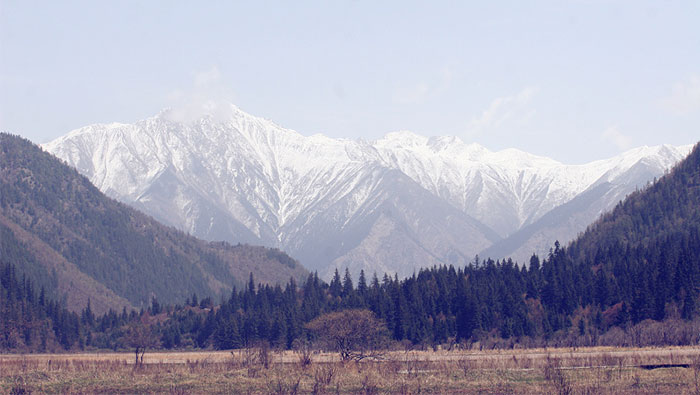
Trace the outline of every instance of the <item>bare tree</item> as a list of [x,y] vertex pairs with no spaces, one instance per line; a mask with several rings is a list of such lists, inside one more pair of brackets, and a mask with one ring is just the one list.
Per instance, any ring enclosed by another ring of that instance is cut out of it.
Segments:
[[131,324],[128,329],[126,335],[126,339],[128,346],[134,348],[135,356],[135,368],[143,364],[143,358],[145,353],[148,348],[154,348],[158,347],[160,342],[155,333],[153,333],[151,326],[150,327],[143,318],[141,321]]
[[318,317],[307,324],[306,328],[315,333],[325,347],[339,352],[342,360],[359,360],[369,357],[376,357],[380,355],[380,350],[387,345],[388,331],[384,322],[377,318],[371,311],[364,309],[351,309],[337,312],[328,313]]
[[299,363],[302,368],[306,368],[311,364],[312,360],[311,354],[313,350],[311,342],[306,339],[299,338],[294,340],[292,344],[292,348],[299,354]]

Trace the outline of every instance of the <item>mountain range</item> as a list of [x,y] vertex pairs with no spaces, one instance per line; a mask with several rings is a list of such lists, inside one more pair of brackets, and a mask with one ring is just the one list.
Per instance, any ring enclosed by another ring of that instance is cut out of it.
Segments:
[[511,257],[523,263],[532,253],[545,254],[556,239],[565,244],[627,195],[660,176],[689,153],[692,146],[661,146],[636,148],[612,158],[579,165],[569,165],[514,149],[493,152],[477,144],[468,144],[455,137],[423,137],[410,132],[395,132],[373,141],[330,138],[322,135],[305,136],[244,112],[231,104],[225,111],[183,122],[173,110],[165,110],[154,117],[131,124],[116,123],[85,126],[42,146],[46,150],[69,163],[107,195],[146,212],[162,222],[204,239],[259,244],[281,248],[308,268],[329,279],[334,269],[348,267],[355,275],[360,271],[409,275],[421,267],[443,264],[462,265],[471,261],[476,254],[498,258]]
[[75,170],[27,140],[5,133],[0,134],[0,263],[14,266],[23,275],[45,290],[49,297],[64,301],[69,310],[80,311],[90,302],[93,310],[100,313],[148,306],[154,297],[163,303],[181,303],[196,293],[201,298],[229,295],[233,286],[244,287],[251,273],[261,283],[286,283],[292,277],[300,280],[308,274],[296,261],[279,250],[245,245],[231,245],[221,242],[205,242],[174,228],[162,225],[149,216],[107,197]]

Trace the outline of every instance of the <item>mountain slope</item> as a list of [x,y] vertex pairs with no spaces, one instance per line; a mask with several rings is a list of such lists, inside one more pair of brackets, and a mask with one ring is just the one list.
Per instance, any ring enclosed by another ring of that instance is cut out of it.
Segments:
[[[643,190],[635,192],[619,204],[610,212],[591,225],[583,235],[575,240],[569,247],[569,253],[575,259],[591,262],[595,262],[602,251],[613,249],[623,249],[648,248],[687,234],[695,240],[700,240],[700,143],[692,151],[688,157],[673,168],[671,172]],[[700,254],[700,247],[693,253]]]
[[[555,253],[549,258],[551,271],[576,270],[583,274],[580,280],[566,286],[580,296],[579,303],[595,304],[604,311],[603,316],[615,317],[609,321],[625,325],[631,320],[634,324],[649,318],[657,320],[681,318],[690,319],[697,315],[698,285],[700,282],[700,145],[696,145],[691,154],[669,173],[646,188],[632,194],[593,224],[564,250]],[[557,292],[550,292],[550,300],[557,304]]]
[[172,228],[165,227],[146,215],[106,197],[85,178],[59,160],[24,139],[7,134],[0,134],[0,181],[2,188],[0,199],[0,229],[3,233],[3,247],[0,256],[29,274],[50,273],[37,279],[38,283],[57,295],[67,298],[69,308],[77,310],[85,306],[89,297],[96,312],[110,308],[140,306],[149,303],[153,296],[166,303],[180,302],[194,293],[213,296],[229,292],[233,284],[242,284],[251,272],[262,282],[286,282],[290,276],[301,277],[306,272],[296,262],[281,252],[260,247],[232,246],[222,243],[206,243]]
[[[674,163],[669,160],[678,158],[676,151],[665,146],[637,149],[643,152],[642,159],[637,160],[633,165],[618,175],[612,170],[587,189],[569,201],[553,209],[532,223],[526,225],[508,237],[496,243],[480,253],[481,256],[497,258],[510,257],[519,262],[527,262],[533,253],[542,255],[550,248],[555,240],[566,242],[573,239],[582,231],[630,193],[646,185],[650,181],[663,175],[663,170],[669,168]],[[632,151],[624,155],[635,157],[640,156]]]
[[[227,116],[205,116],[191,123],[177,122],[170,110],[134,124],[100,124],[79,129],[43,146],[75,167],[106,194],[141,209],[164,222],[206,239],[249,242],[279,247],[301,260],[306,266],[327,273],[337,266],[361,267],[409,274],[414,268],[439,263],[456,263],[539,221],[547,213],[597,185],[607,183],[616,186],[607,192],[607,202],[617,202],[637,186],[624,184],[637,163],[647,160],[654,166],[647,180],[659,175],[684,156],[691,147],[657,147],[637,149],[611,159],[580,165],[568,165],[512,149],[493,153],[476,144],[466,144],[454,137],[422,137],[409,132],[395,132],[375,141],[333,139],[320,135],[306,137],[231,107]],[[600,213],[597,208],[579,214],[583,219],[565,232],[572,238]],[[401,220],[391,222],[374,211],[381,207],[403,212]],[[527,251],[541,247],[541,243],[523,237],[523,244],[510,249]],[[442,233],[436,238],[435,229],[451,229]],[[430,227],[416,225],[430,221]],[[606,202],[599,209],[611,207]]]

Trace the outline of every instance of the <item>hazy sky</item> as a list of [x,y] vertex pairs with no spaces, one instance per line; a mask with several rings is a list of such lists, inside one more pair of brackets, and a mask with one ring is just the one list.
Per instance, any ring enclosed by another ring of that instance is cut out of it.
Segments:
[[700,1],[581,1],[317,1],[247,1],[18,1],[0,0],[0,129],[19,134],[41,144],[76,128],[98,122],[131,122],[154,115],[163,107],[193,107],[209,100],[229,100],[251,114],[262,116],[306,135],[321,133],[335,137],[374,139],[394,130],[410,130],[423,135],[456,135],[468,142],[477,142],[493,150],[514,147],[574,164],[610,156],[635,145],[684,144],[700,141]]

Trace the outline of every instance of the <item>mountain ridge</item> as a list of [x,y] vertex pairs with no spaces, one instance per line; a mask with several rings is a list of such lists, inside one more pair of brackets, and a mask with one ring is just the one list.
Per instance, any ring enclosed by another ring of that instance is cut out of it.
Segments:
[[[320,229],[337,231],[337,239],[329,240],[331,249],[341,251],[343,229],[379,206],[372,194],[381,189],[381,182],[395,182],[380,176],[384,170],[397,170],[430,194],[425,199],[445,202],[460,212],[461,222],[472,225],[460,231],[472,233],[475,241],[469,250],[456,246],[466,256],[472,256],[498,242],[487,235],[493,232],[501,238],[507,238],[598,183],[609,183],[612,189],[623,184],[628,170],[645,158],[652,164],[640,186],[662,173],[688,153],[691,146],[640,147],[611,158],[580,165],[569,165],[514,149],[492,152],[477,144],[466,144],[456,137],[425,137],[406,131],[389,133],[384,138],[370,141],[331,138],[318,134],[307,137],[267,120],[250,115],[231,105],[230,110],[184,123],[174,121],[171,109],[133,124],[104,124],[86,126],[43,146],[72,165],[110,196],[139,208],[169,224],[206,239],[249,242],[283,248],[312,270],[328,271],[328,267],[343,267],[344,255],[318,257],[306,252],[315,241],[309,237]],[[443,239],[417,245],[413,251],[416,255],[422,249],[439,258],[437,262],[461,264],[465,261],[449,262]],[[429,212],[414,213],[420,218],[391,219],[393,226],[407,228],[398,222],[415,223],[428,220]],[[411,274],[395,259],[381,263],[402,275]],[[427,239],[417,228],[400,238],[410,246],[410,239]],[[614,191],[617,201],[634,190],[634,185]],[[583,215],[590,224],[600,213],[592,212]],[[367,238],[373,225],[368,222],[362,231]],[[365,253],[360,259],[369,263],[373,258]],[[406,183],[399,183],[400,188],[412,188]],[[371,242],[381,244],[381,238]],[[382,195],[387,203],[390,196]]]

